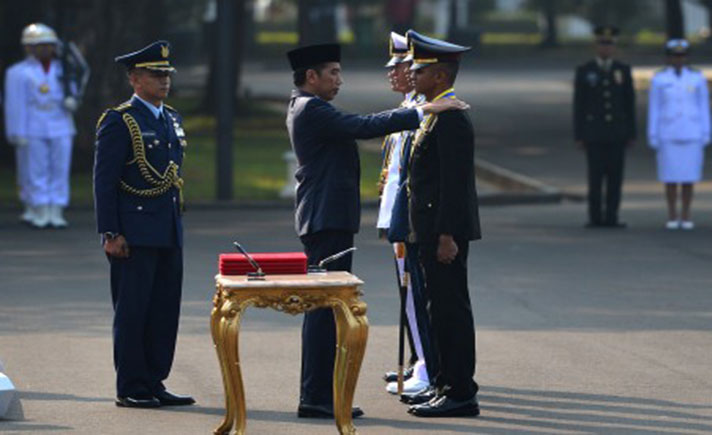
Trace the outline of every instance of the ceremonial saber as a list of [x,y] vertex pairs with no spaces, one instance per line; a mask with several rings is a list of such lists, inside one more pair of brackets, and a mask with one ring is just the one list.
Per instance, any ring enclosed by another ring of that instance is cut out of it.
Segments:
[[405,336],[406,308],[407,290],[407,283],[408,277],[406,272],[404,270],[403,279],[401,279],[400,269],[398,264],[399,254],[403,254],[401,258],[405,258],[404,248],[401,244],[396,250],[395,261],[395,265],[397,280],[399,286],[400,294],[399,333],[398,355],[397,390],[398,395],[402,395],[403,391],[404,377],[404,358]]

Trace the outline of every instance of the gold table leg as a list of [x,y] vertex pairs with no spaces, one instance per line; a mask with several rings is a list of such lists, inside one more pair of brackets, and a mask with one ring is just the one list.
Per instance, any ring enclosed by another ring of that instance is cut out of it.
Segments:
[[255,293],[228,294],[218,286],[211,315],[211,331],[223,378],[226,413],[221,423],[213,432],[217,435],[228,435],[234,427],[237,435],[244,435],[246,425],[246,412],[244,392],[239,356],[239,336],[241,315],[249,305],[254,305],[258,308],[271,308],[291,314],[296,314],[322,307],[332,307],[335,317],[337,341],[333,387],[335,423],[340,434],[357,434],[352,419],[353,398],[365,350],[368,333],[368,321],[366,316],[367,304],[357,299],[359,292],[346,288],[341,288],[335,292],[326,292],[300,296],[292,291],[263,291]]
[[357,434],[352,421],[352,414],[353,398],[366,345],[368,333],[368,321],[366,315],[366,304],[362,302],[350,304],[342,300],[333,307],[336,324],[337,345],[334,372],[333,389],[335,419],[337,428],[340,434]]
[[236,434],[241,435],[245,433],[246,419],[246,410],[244,396],[244,388],[242,380],[239,356],[239,335],[242,307],[234,301],[222,299],[214,307],[211,317],[211,328],[214,342],[220,364],[225,392],[225,402],[226,414],[221,424],[212,432],[217,435],[228,435],[234,425]]

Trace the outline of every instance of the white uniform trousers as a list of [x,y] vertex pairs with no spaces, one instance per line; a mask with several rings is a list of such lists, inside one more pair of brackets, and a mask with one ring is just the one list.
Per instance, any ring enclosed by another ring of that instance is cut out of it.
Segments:
[[701,181],[704,161],[704,144],[697,141],[673,142],[667,142],[663,141],[657,149],[657,155],[658,177],[660,182],[667,183],[695,183]]
[[30,204],[29,188],[30,190],[29,181],[29,170],[28,166],[29,154],[29,148],[27,144],[23,146],[15,146],[16,166],[16,179],[19,199],[25,206]]
[[[414,365],[413,377],[424,382],[430,382],[425,361],[424,353],[420,336],[414,303],[412,287],[412,282],[409,278],[407,282],[406,301],[406,315],[413,342],[418,360]],[[400,258],[397,244],[393,244],[397,262],[399,275],[402,283],[405,278],[405,258]]]
[[31,206],[52,205],[65,207],[69,204],[70,184],[70,173],[73,136],[63,136],[55,138],[36,138],[30,137],[27,147],[29,152],[28,159],[29,202]]

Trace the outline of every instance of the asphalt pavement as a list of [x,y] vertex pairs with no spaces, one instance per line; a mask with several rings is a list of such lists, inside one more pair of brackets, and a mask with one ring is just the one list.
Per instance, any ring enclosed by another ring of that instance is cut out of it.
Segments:
[[[363,280],[371,331],[356,398],[367,414],[356,422],[361,433],[686,433],[712,432],[712,294],[711,290],[712,225],[701,225],[692,233],[662,231],[660,205],[643,199],[626,203],[625,214],[631,226],[626,230],[586,230],[581,226],[583,211],[580,203],[482,208],[484,239],[472,244],[469,281],[477,328],[477,380],[481,386],[482,417],[474,419],[419,420],[406,414],[404,406],[385,392],[381,374],[396,365],[398,299],[387,246],[374,235],[375,210],[366,210],[353,271]],[[230,251],[231,240],[238,239],[252,251],[297,250],[300,245],[292,230],[292,215],[288,209],[199,210],[186,215],[185,287],[179,338],[174,368],[166,385],[177,392],[193,394],[199,403],[194,407],[141,411],[115,408],[112,400],[114,379],[111,355],[111,314],[107,264],[96,240],[90,211],[69,212],[72,227],[64,231],[35,231],[16,225],[14,213],[0,213],[0,358],[20,393],[23,419],[0,422],[0,433],[206,433],[219,423],[223,410],[221,381],[208,327],[218,253]],[[241,354],[247,395],[248,433],[334,433],[330,422],[297,419],[300,318],[251,308],[242,323]],[[700,215],[712,216],[712,201],[699,206]]]

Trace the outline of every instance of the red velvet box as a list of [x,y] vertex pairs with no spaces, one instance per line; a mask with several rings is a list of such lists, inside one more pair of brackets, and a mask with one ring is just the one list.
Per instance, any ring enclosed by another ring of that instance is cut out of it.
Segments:
[[[302,274],[306,274],[307,268],[307,260],[306,255],[302,252],[282,252],[278,253],[249,253],[252,257],[260,266],[263,272],[268,275]],[[246,275],[247,273],[256,271],[243,254],[239,253],[224,253],[219,255],[219,273],[223,275]]]

